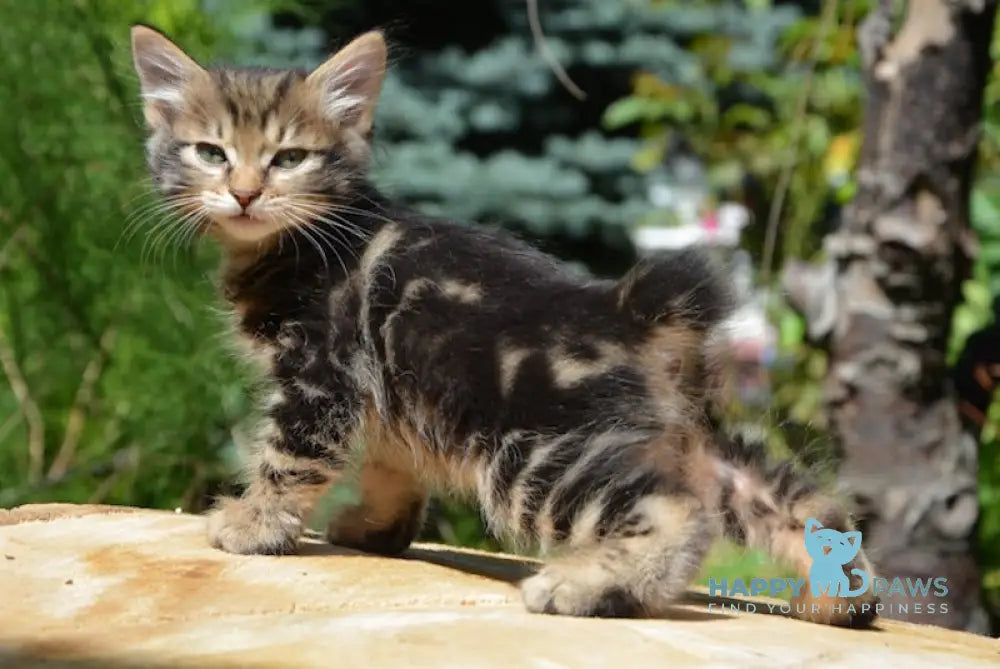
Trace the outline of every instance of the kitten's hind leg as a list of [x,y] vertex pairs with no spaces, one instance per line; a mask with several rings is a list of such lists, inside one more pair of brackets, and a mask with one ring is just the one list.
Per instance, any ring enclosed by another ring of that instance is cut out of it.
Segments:
[[424,487],[412,471],[368,457],[362,466],[359,484],[361,498],[360,504],[339,510],[331,520],[328,529],[328,538],[331,543],[383,555],[396,555],[404,551],[417,536],[424,523],[428,497]]
[[530,611],[582,616],[615,617],[632,617],[658,613],[682,593],[696,573],[716,533],[715,524],[694,495],[653,493],[641,498],[614,522],[617,509],[609,506],[594,514],[594,526],[586,528],[589,538],[570,545],[565,554],[549,560],[537,574],[523,581],[521,587],[525,604]]

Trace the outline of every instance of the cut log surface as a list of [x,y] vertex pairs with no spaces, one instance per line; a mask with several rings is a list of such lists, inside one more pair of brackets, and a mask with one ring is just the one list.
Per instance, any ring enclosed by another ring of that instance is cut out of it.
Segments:
[[305,539],[301,555],[278,557],[234,556],[208,547],[202,517],[138,509],[37,504],[0,512],[0,666],[189,667],[574,667],[949,667],[1000,667],[1000,641],[932,627],[885,621],[869,632],[831,628],[764,614],[709,612],[707,594],[694,591],[667,619],[629,620],[578,619],[524,612],[515,583],[534,568],[532,562],[517,558],[428,545],[413,546],[402,559],[380,558]]

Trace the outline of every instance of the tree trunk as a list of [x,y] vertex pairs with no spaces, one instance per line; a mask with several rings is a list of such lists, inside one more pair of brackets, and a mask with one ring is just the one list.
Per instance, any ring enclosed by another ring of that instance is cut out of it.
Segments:
[[[826,249],[835,269],[831,299],[830,365],[826,383],[826,411],[843,455],[842,480],[858,500],[865,545],[880,577],[947,578],[947,597],[883,597],[885,616],[984,632],[987,624],[980,602],[980,581],[975,548],[977,512],[977,440],[963,429],[947,369],[946,351],[952,314],[970,264],[969,196],[980,126],[983,89],[990,66],[989,49],[997,0],[910,0],[900,29],[892,35],[892,0],[881,0],[859,32],[868,93],[856,199],[846,211],[842,227],[826,239]],[[897,608],[907,602],[908,613]]]

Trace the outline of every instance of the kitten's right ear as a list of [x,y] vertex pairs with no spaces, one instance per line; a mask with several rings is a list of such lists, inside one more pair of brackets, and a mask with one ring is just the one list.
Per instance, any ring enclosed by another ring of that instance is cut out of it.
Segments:
[[166,123],[172,109],[176,108],[183,100],[183,92],[191,80],[205,71],[181,49],[162,34],[151,28],[141,25],[134,25],[131,30],[131,38],[133,61],[140,80],[146,121],[152,128]]
[[371,31],[356,38],[337,53],[324,62],[308,75],[307,79],[319,92],[324,115],[365,135],[371,130],[377,101],[386,68],[387,50],[385,40],[381,32]]
[[823,527],[815,518],[809,517],[805,524],[805,533],[810,534]]

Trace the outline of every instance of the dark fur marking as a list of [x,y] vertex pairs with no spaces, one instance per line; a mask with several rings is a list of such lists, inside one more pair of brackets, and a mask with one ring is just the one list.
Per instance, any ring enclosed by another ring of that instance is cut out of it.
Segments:
[[266,463],[261,463],[260,468],[261,476],[273,485],[277,487],[289,485],[291,486],[302,485],[322,485],[329,482],[329,477],[323,473],[315,470],[284,470],[276,469]]
[[661,473],[651,470],[641,472],[626,482],[614,486],[606,497],[602,513],[597,525],[597,531],[603,536],[616,532],[621,522],[633,509],[638,500],[658,490],[663,484],[663,479]]
[[557,480],[582,454],[582,445],[579,438],[571,436],[553,447],[552,451],[546,454],[546,460],[527,473],[522,484],[524,497],[520,516],[516,524],[527,534],[533,530],[537,513]]
[[774,482],[774,494],[779,499],[783,499],[787,497],[790,489],[795,481],[795,471],[792,463],[788,462],[783,462],[778,465],[769,473],[768,478]]
[[762,518],[770,515],[773,513],[773,509],[762,501],[756,498],[751,501],[750,510],[751,514],[759,518]]
[[634,467],[632,448],[619,448],[606,456],[592,459],[584,470],[576,474],[575,478],[552,494],[551,513],[553,528],[553,540],[562,541],[569,536],[574,521],[579,512],[601,492],[606,489],[622,476],[622,472],[630,472]]
[[734,541],[740,544],[745,544],[746,540],[746,529],[743,524],[737,511],[733,506],[734,485],[731,479],[727,478],[722,481],[721,485],[720,504],[723,515],[723,530],[726,535]]
[[710,256],[706,252],[686,250],[664,253],[640,261],[619,283],[619,303],[632,317],[641,322],[656,323],[678,317],[696,328],[706,329],[723,320],[731,312],[733,301],[728,289]]

